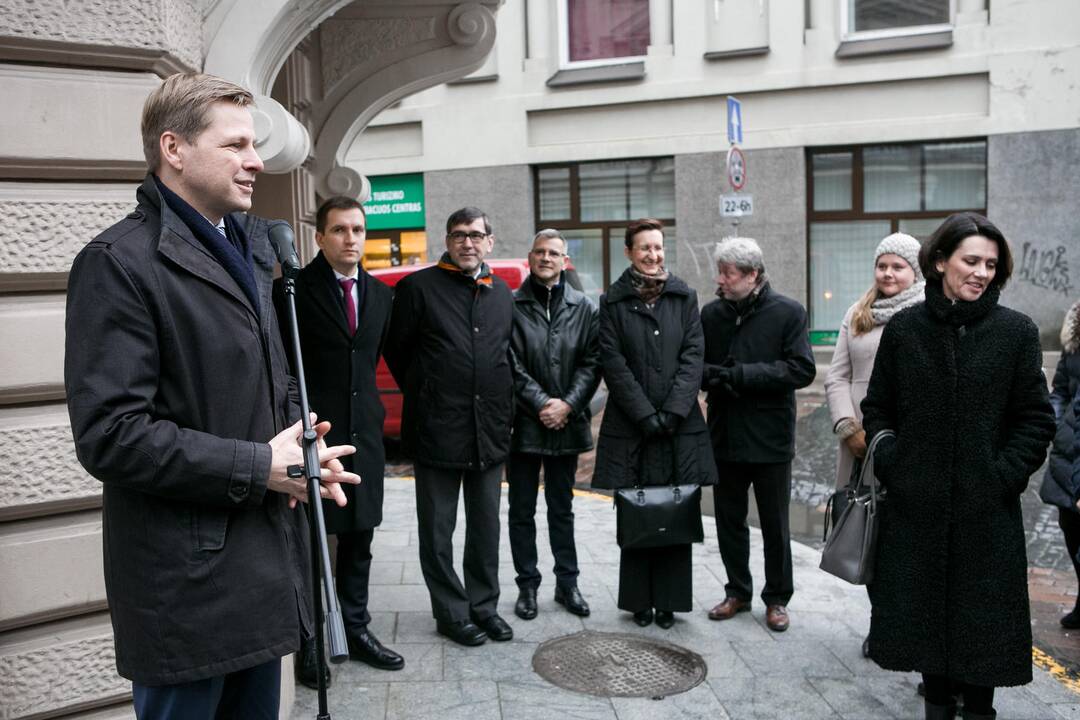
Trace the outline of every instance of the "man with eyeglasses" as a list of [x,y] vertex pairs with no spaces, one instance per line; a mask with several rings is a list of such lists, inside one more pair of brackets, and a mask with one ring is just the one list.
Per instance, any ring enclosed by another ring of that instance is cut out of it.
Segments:
[[[390,330],[383,355],[404,395],[402,426],[403,448],[414,460],[420,562],[438,632],[461,645],[480,645],[489,638],[502,642],[513,638],[512,628],[497,614],[500,480],[509,449],[513,404],[513,383],[509,355],[513,303],[508,284],[493,275],[484,260],[495,243],[489,218],[481,210],[467,206],[451,214],[446,223],[446,250],[437,265],[410,274],[396,285]],[[458,496],[464,492],[466,531],[462,582],[453,566],[452,536],[456,521]]]
[[515,415],[511,457],[506,468],[509,488],[509,534],[519,594],[514,613],[527,621],[537,616],[537,590],[542,580],[537,565],[535,514],[540,471],[543,466],[549,540],[554,558],[555,589],[554,600],[575,615],[588,616],[591,610],[579,590],[572,501],[578,455],[592,448],[590,401],[599,384],[598,311],[583,293],[568,285],[565,279],[566,241],[557,230],[545,229],[537,233],[528,256],[530,276],[514,293],[514,318],[511,345],[518,411]]

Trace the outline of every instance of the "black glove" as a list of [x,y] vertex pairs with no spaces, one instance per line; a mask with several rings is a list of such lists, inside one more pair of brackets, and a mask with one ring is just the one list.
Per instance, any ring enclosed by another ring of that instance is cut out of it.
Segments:
[[707,370],[708,378],[708,386],[714,389],[718,389],[726,385],[730,387],[734,378],[734,368],[728,366],[710,365]]
[[664,433],[664,427],[658,414],[654,414],[647,417],[642,423],[642,431],[646,437],[653,437]]
[[668,435],[674,435],[682,419],[677,415],[673,413],[665,411],[659,411],[657,415],[663,428],[663,434]]

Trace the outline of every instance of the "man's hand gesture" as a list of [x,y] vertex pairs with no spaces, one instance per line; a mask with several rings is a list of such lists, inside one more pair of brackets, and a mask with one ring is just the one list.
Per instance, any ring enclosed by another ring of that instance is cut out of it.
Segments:
[[[301,442],[303,431],[302,421],[298,421],[269,441],[272,453],[271,470],[267,485],[269,490],[289,495],[289,507],[294,508],[298,502],[307,502],[309,497],[306,477],[292,478],[287,475],[289,466],[303,466],[303,450]],[[340,483],[358,484],[362,481],[358,475],[346,471],[338,458],[355,453],[355,448],[350,445],[327,447],[324,437],[332,425],[327,421],[316,423],[317,416],[311,412],[311,421],[318,438],[319,459],[321,470],[321,497],[334,500],[340,508],[348,504]]]

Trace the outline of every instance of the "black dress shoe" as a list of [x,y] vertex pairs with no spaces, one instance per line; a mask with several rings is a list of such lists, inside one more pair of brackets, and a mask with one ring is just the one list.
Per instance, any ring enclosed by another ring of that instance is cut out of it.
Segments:
[[382,645],[376,637],[365,628],[347,632],[346,636],[350,660],[360,661],[378,669],[389,670],[399,670],[403,668],[405,663],[403,657]]
[[[295,656],[294,674],[296,681],[311,689],[318,690],[318,665],[315,639],[313,638],[307,641],[302,640],[300,649]],[[328,666],[324,670],[325,683],[326,687],[330,687],[331,681],[331,676]]]
[[500,616],[496,614],[483,619],[477,619],[475,622],[490,639],[497,641],[508,641],[512,639],[513,635],[513,630]]
[[641,627],[645,627],[649,625],[653,622],[653,610],[651,608],[636,612],[633,615],[634,622]]
[[555,602],[564,606],[571,613],[583,617],[588,617],[590,614],[590,608],[577,587],[565,588],[557,586],[555,590],[554,597]]
[[537,603],[537,593],[535,588],[521,588],[518,599],[515,605],[515,614],[522,619],[529,620],[536,618],[538,612]]
[[670,629],[674,624],[674,616],[673,612],[667,611],[656,610],[655,615],[655,621],[658,626],[664,629]]
[[487,634],[473,622],[465,620],[452,622],[446,621],[437,621],[437,632],[459,644],[467,646],[477,646],[483,644],[487,639]]

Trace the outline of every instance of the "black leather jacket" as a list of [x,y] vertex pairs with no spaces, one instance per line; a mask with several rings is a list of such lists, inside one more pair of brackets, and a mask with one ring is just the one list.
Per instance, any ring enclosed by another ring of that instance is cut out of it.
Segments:
[[[551,291],[529,279],[514,293],[514,314],[511,344],[517,405],[512,440],[512,451],[548,455],[571,455],[590,450],[592,446],[590,402],[600,382],[598,334],[598,312],[586,296],[566,283],[565,274]],[[551,397],[565,400],[573,409],[566,426],[559,430],[549,430],[539,421],[538,412]]]

